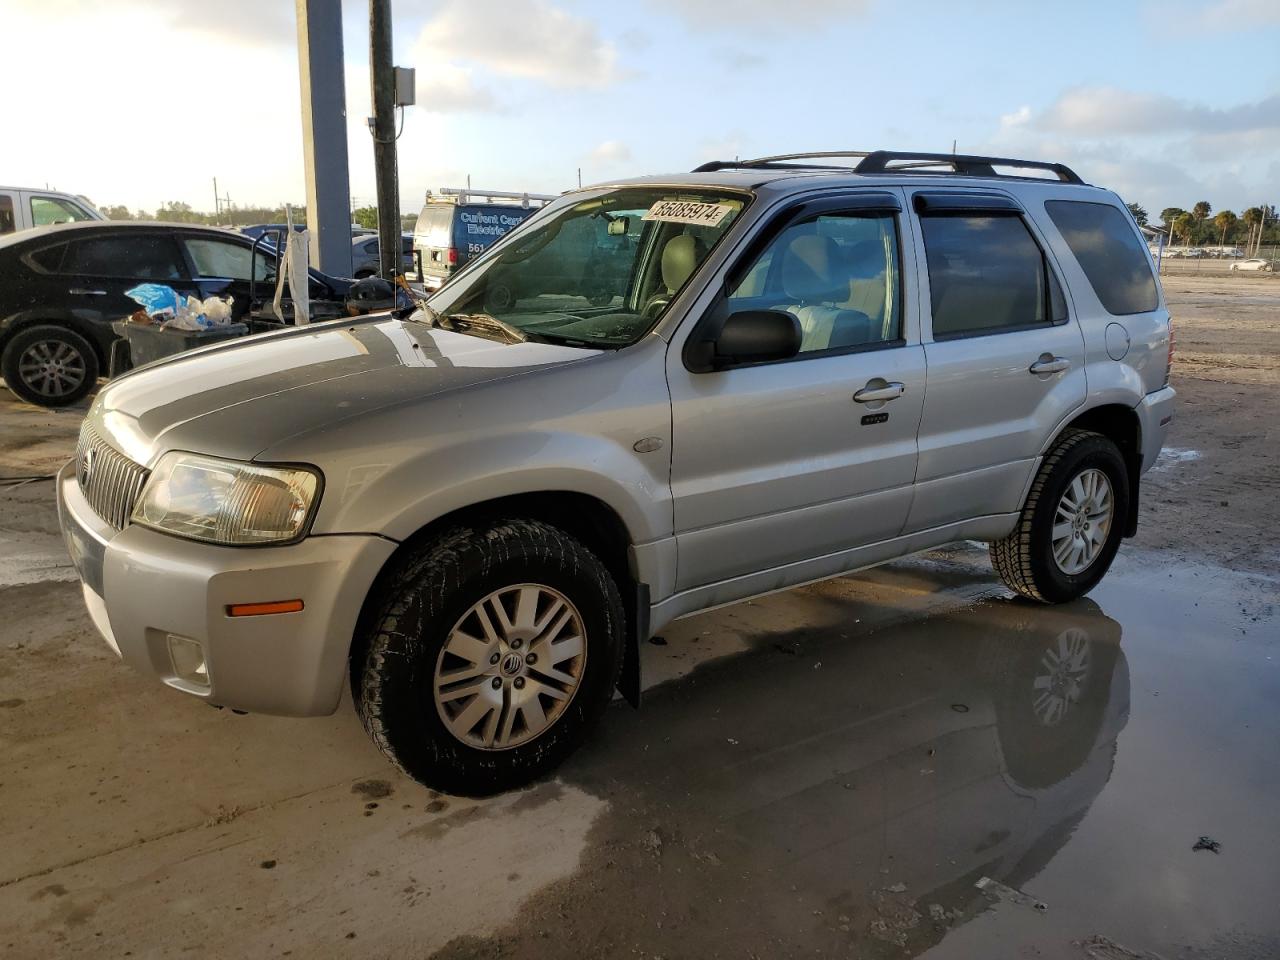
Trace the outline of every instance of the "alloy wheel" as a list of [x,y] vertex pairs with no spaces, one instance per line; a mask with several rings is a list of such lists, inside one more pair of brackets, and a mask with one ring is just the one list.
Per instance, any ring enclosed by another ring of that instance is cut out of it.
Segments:
[[1077,575],[1088,569],[1100,554],[1110,532],[1114,511],[1114,498],[1110,482],[1104,472],[1095,468],[1089,468],[1078,474],[1063,493],[1056,510],[1050,539],[1055,562],[1060,570],[1067,575]]
[[18,370],[23,382],[32,390],[42,396],[53,398],[62,397],[72,393],[83,384],[87,372],[85,359],[75,347],[61,340],[51,339],[38,341],[29,345],[18,360]]
[[568,707],[579,687],[586,663],[587,641],[580,613],[565,595],[547,585],[519,584],[493,591],[471,607],[450,631],[437,660],[433,682],[434,703],[444,724],[456,738],[473,748],[504,751],[530,742],[551,727]]

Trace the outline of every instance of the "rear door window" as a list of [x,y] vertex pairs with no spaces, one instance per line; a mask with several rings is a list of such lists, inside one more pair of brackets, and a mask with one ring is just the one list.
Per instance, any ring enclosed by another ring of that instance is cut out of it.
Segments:
[[126,235],[94,237],[72,242],[61,266],[61,273],[68,274],[132,279],[163,280],[177,280],[186,278],[186,271],[176,244],[171,237],[164,235],[138,235],[131,232]]
[[68,245],[63,243],[46,247],[28,254],[26,259],[35,265],[39,270],[49,273],[57,273]]
[[970,212],[920,216],[925,243],[930,287],[934,339],[999,333],[1041,325],[1065,318],[1065,302],[1041,250],[1020,217],[1012,215]]
[[1158,302],[1157,290],[1146,252],[1128,217],[1117,208],[1107,204],[1078,201],[1046,201],[1046,210],[1073,253],[1104,309],[1115,316],[1147,312],[1156,309]]

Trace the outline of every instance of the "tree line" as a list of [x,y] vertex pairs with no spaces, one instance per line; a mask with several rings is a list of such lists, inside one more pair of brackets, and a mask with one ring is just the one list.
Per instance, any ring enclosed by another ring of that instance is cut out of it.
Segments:
[[[1189,210],[1178,207],[1167,207],[1160,212],[1160,228],[1172,241],[1190,245],[1240,246],[1251,251],[1264,244],[1280,243],[1280,226],[1275,205],[1268,204],[1249,208],[1238,214],[1230,210],[1220,210],[1215,215],[1209,201],[1199,201]],[[1136,202],[1127,205],[1140,226],[1149,226],[1147,211]]]
[[[129,220],[169,222],[237,227],[263,223],[285,223],[286,211],[284,205],[273,207],[232,207],[216,213],[194,210],[189,204],[178,201],[168,201],[160,205],[153,213],[142,209],[133,210],[123,205],[110,205],[99,208],[108,219],[125,221]],[[351,222],[370,229],[377,229],[377,207],[365,206],[353,209]],[[289,207],[294,223],[307,223],[307,217],[305,205]],[[402,229],[412,230],[417,215],[402,216]]]

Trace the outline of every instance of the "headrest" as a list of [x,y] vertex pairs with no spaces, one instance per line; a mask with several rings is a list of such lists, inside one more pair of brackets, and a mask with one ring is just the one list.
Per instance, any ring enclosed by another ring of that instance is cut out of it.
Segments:
[[849,276],[840,261],[841,254],[838,246],[832,238],[813,233],[792,238],[784,254],[781,271],[781,283],[786,295],[798,303],[838,302],[849,297]]
[[700,259],[700,246],[696,238],[690,235],[677,235],[666,242],[662,252],[661,265],[662,280],[668,291],[673,293],[682,287],[697,267]]

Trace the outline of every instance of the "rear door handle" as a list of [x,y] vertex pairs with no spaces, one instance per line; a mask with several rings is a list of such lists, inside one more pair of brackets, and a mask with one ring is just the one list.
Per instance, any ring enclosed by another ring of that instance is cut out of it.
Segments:
[[853,401],[860,403],[867,403],[892,400],[902,396],[905,391],[905,385],[901,382],[889,382],[881,387],[867,387],[860,390],[853,395]]
[[1029,372],[1035,375],[1051,374],[1067,370],[1071,365],[1071,361],[1067,358],[1052,355],[1045,353],[1029,367]]

